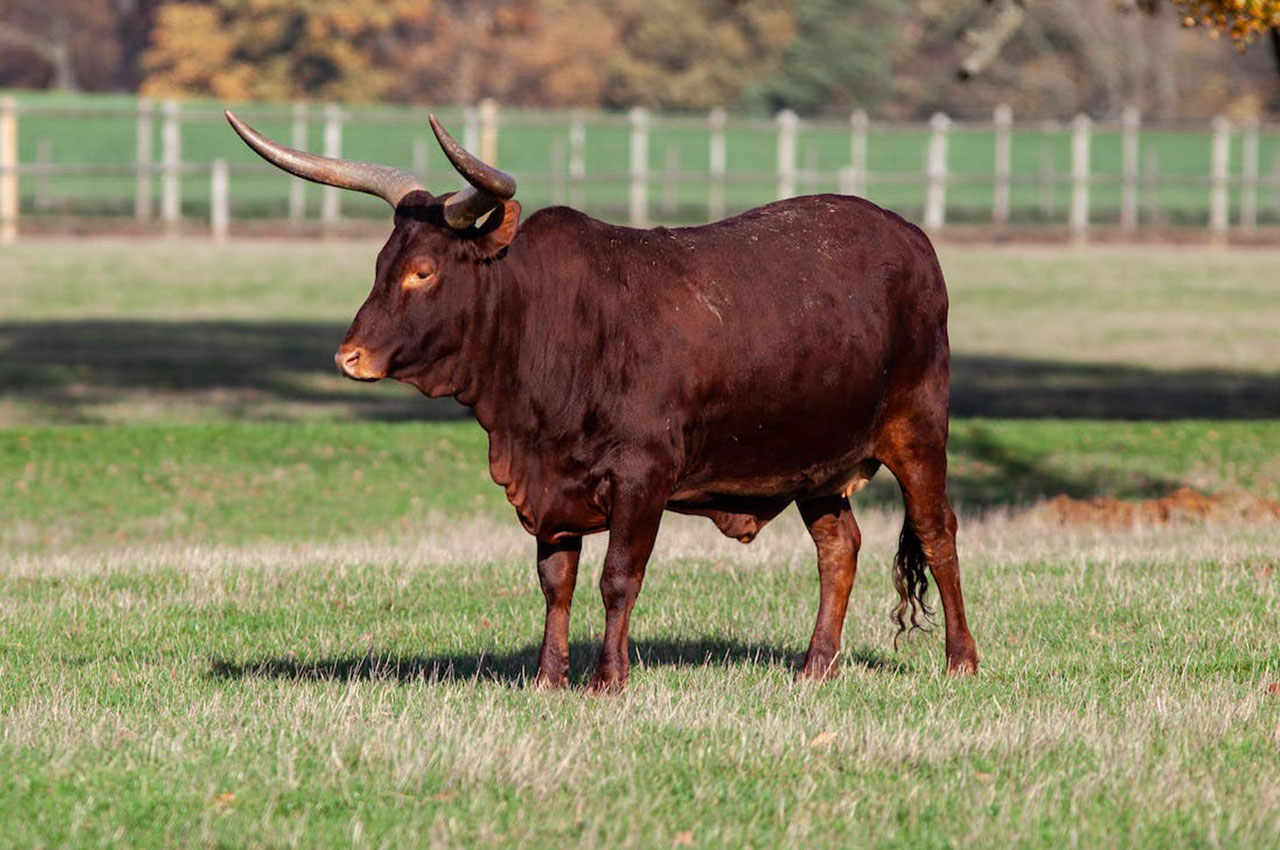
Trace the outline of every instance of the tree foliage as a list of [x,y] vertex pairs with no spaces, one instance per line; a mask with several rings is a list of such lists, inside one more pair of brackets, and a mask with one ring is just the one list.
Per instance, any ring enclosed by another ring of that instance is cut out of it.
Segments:
[[[1177,8],[1182,17],[1183,23],[1187,27],[1202,26],[1209,27],[1215,35],[1220,32],[1226,34],[1241,48],[1252,42],[1260,35],[1272,30],[1280,29],[1280,3],[1275,0],[1165,0]],[[1143,0],[1143,6],[1153,12],[1159,4],[1159,0]]]
[[181,1],[164,4],[158,11],[152,44],[142,60],[147,75],[141,91],[148,94],[198,93],[231,99],[261,98],[285,99],[309,96],[348,101],[383,97],[396,81],[392,67],[387,63],[386,34],[429,14],[433,3],[416,0],[272,0],[217,0],[205,2]]
[[899,0],[797,0],[795,10],[795,36],[787,47],[777,71],[750,91],[751,98],[772,111],[785,107],[807,113],[838,110],[845,112],[855,106],[869,107],[878,105],[891,95],[893,90],[895,52],[890,46],[904,23],[905,11]]

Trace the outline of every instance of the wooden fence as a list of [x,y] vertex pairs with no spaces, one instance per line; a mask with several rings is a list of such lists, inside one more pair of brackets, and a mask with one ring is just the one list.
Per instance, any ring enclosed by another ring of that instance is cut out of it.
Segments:
[[[933,233],[959,222],[1002,230],[1024,226],[1055,227],[1082,241],[1098,226],[1137,236],[1144,228],[1178,226],[1206,229],[1216,239],[1280,222],[1280,127],[1216,118],[1207,125],[1146,125],[1135,110],[1126,110],[1118,121],[1094,121],[1082,114],[1063,121],[1016,122],[1010,108],[1001,105],[986,121],[958,121],[940,113],[924,124],[880,122],[857,110],[845,121],[808,121],[786,110],[770,120],[731,117],[719,108],[704,116],[655,115],[640,107],[625,114],[502,110],[490,101],[451,115],[467,147],[515,172],[528,207],[563,202],[638,226],[711,220],[777,198],[821,190],[863,195],[917,219]],[[242,148],[213,106],[147,101],[93,107],[28,104],[4,95],[0,100],[0,242],[16,240],[24,217],[94,215],[124,218],[172,232],[200,228],[223,240],[238,222],[275,219],[332,233],[346,217],[373,214],[336,188],[310,189],[294,178],[286,182]],[[295,104],[289,108],[246,106],[252,120],[274,125],[282,140],[306,149],[318,123],[321,153],[342,157],[348,129],[362,132],[366,150],[345,151],[350,157],[398,161],[428,180],[455,182],[426,131],[425,110],[359,111],[334,105]],[[90,148],[76,128],[95,120],[109,122],[116,149]],[[74,139],[79,161],[54,161],[53,150]],[[121,151],[122,121],[132,122],[132,152]],[[201,153],[183,148],[188,135],[200,143]],[[131,182],[131,198],[122,203],[122,181]],[[37,125],[35,134],[21,131],[29,120]]]

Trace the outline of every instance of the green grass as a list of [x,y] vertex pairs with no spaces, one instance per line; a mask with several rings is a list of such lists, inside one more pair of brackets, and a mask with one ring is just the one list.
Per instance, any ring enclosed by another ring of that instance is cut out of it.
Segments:
[[485,435],[470,421],[420,421],[459,414],[397,387],[337,381],[328,359],[369,285],[375,244],[335,243],[32,240],[0,252],[0,847],[681,847],[1272,847],[1280,837],[1280,695],[1280,525],[1227,519],[1114,528],[1064,525],[1034,505],[1051,496],[1153,498],[1183,487],[1280,499],[1280,356],[1274,252],[945,248],[955,355],[950,487],[959,509],[966,602],[984,666],[975,680],[946,679],[939,631],[892,649],[890,566],[902,511],[887,473],[855,498],[864,541],[838,681],[813,687],[790,682],[816,613],[812,545],[792,510],[745,548],[695,518],[668,516],[632,621],[634,669],[625,695],[596,701],[581,693],[603,626],[597,589],[604,536],[588,539],[571,633],[572,689],[556,695],[529,690],[543,618],[531,544],[485,470]]
[[[49,140],[52,163],[127,165],[135,161],[135,100],[127,96],[18,94],[23,106],[44,111],[25,115],[20,124],[20,158],[33,163],[40,140]],[[654,116],[648,148],[650,213],[655,220],[683,222],[705,220],[708,202],[705,175],[709,168],[709,132],[699,116]],[[232,202],[238,216],[284,215],[289,181],[261,163],[233,134],[220,116],[225,103],[192,99],[182,127],[184,161],[203,164],[222,156],[233,166]],[[425,108],[352,105],[343,138],[345,156],[411,167],[415,140],[427,140],[429,184],[452,187],[457,179],[429,134]],[[498,161],[521,180],[521,198],[529,210],[555,202],[553,155],[568,150],[568,112],[504,109]],[[1158,157],[1159,173],[1171,180],[1158,191],[1162,223],[1205,223],[1209,200],[1207,179],[1210,157],[1208,124],[1202,129],[1147,129],[1142,138],[1142,148]],[[1058,181],[1051,190],[1049,219],[1064,223],[1069,199],[1070,131],[1066,124],[1040,128],[1025,124],[1013,136],[1011,201],[1015,220],[1042,220],[1040,178],[1043,158],[1047,156]],[[922,215],[924,188],[921,181],[928,131],[873,124],[868,140],[868,198],[917,219]],[[624,114],[593,113],[588,117],[585,153],[588,181],[584,203],[588,211],[619,221],[626,217],[630,131]],[[769,119],[733,123],[727,139],[728,211],[740,211],[775,197],[776,131]],[[990,221],[994,131],[979,122],[953,130],[949,150],[950,169],[956,178],[948,193],[949,214],[955,221]],[[798,166],[827,175],[821,181],[801,179],[800,192],[835,191],[837,171],[850,163],[848,122],[816,119],[803,124],[797,140]],[[128,213],[133,209],[134,177],[127,170],[117,174],[50,178],[47,188],[54,210],[91,209]],[[1091,166],[1102,179],[1092,189],[1095,221],[1116,223],[1120,207],[1121,135],[1116,128],[1100,124],[1091,143]],[[241,114],[270,136],[289,142],[288,106],[251,104],[238,107]],[[189,215],[207,217],[209,176],[202,170],[183,177],[183,199]],[[680,170],[700,175],[675,188],[675,210],[662,209],[663,179],[668,150],[676,150]],[[1262,178],[1273,178],[1280,133],[1266,132],[1259,141]],[[358,216],[382,215],[379,201],[348,194],[343,201],[345,213]],[[460,138],[463,124],[461,109],[447,107],[435,110]],[[311,110],[309,145],[318,150],[323,131],[320,107]],[[1258,204],[1263,218],[1280,216],[1270,193],[1263,191]],[[1232,145],[1231,172],[1239,176],[1242,157],[1238,133]],[[318,215],[320,190],[308,186],[310,215]],[[34,181],[23,181],[26,207],[34,205]],[[153,128],[157,161],[160,149],[160,121]],[[91,109],[95,113],[77,117],[58,110]],[[1238,207],[1238,191],[1233,189],[1232,210]]]
[[[238,425],[8,430],[0,440],[0,810],[7,813],[0,846],[634,846],[928,846],[1268,846],[1280,830],[1280,696],[1266,690],[1280,675],[1276,526],[1171,526],[1112,533],[1047,525],[1032,515],[961,511],[967,601],[985,667],[974,681],[947,680],[937,633],[890,651],[888,566],[900,512],[872,501],[858,510],[866,538],[839,681],[815,687],[791,684],[792,664],[806,642],[817,597],[810,542],[790,512],[749,548],[723,539],[706,522],[670,517],[633,620],[636,661],[626,696],[591,701],[580,690],[598,641],[600,537],[589,540],[572,634],[575,689],[556,695],[529,690],[542,614],[529,541],[485,481],[482,440],[467,422],[414,425]],[[1009,453],[1101,491],[1132,476],[1234,487],[1232,464],[1275,463],[1276,425],[984,422],[960,424],[961,444],[983,431]],[[959,451],[958,481],[974,474]]]

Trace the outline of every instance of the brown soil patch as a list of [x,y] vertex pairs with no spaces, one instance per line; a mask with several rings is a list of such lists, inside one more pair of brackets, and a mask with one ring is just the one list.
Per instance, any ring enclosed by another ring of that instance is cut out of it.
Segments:
[[1110,529],[1142,524],[1161,524],[1189,521],[1235,521],[1254,522],[1280,519],[1280,502],[1244,492],[1237,492],[1209,495],[1186,488],[1181,488],[1163,497],[1137,501],[1130,501],[1107,497],[1079,499],[1061,495],[1037,505],[1030,512],[1064,525],[1087,525]]

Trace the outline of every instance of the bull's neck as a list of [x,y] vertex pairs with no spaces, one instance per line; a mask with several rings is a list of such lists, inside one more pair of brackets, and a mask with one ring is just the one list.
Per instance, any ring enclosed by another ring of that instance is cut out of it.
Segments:
[[453,395],[460,402],[472,408],[479,423],[488,431],[501,428],[509,410],[519,403],[519,380],[515,364],[519,364],[526,322],[527,294],[521,284],[524,269],[520,257],[513,252],[501,259],[478,266],[476,297],[468,316],[460,350],[452,366]]

